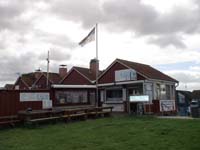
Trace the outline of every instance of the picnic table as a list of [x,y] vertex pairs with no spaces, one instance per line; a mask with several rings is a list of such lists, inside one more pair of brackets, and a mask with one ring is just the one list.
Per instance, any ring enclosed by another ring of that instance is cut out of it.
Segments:
[[25,122],[32,120],[32,119],[43,118],[57,117],[62,115],[63,114],[63,110],[59,109],[53,109],[51,110],[36,110],[26,111],[28,110],[23,111],[19,111],[18,114],[19,119],[23,121],[27,121]]
[[72,109],[68,109],[64,110],[64,116],[63,114],[62,118],[67,119],[76,118],[80,118],[82,117],[83,119],[87,119],[88,117],[93,116],[95,117],[103,115],[103,116],[110,115],[110,114],[112,111],[113,107],[87,107],[89,108],[84,108]]
[[103,116],[110,115],[110,114],[112,111],[113,107],[84,107],[82,108],[69,108],[71,109],[65,108],[55,108],[48,110],[39,110],[23,111],[19,111],[18,114],[19,119],[25,122],[32,122],[30,123],[37,122],[42,122],[46,121],[62,119],[65,120],[70,120],[74,118],[79,119],[86,119],[91,116],[97,117],[98,116]]

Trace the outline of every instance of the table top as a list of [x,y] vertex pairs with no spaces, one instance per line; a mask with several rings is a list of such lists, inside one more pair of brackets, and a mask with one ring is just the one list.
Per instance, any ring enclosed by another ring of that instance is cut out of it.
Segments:
[[112,109],[112,107],[108,106],[106,107],[93,107],[77,108],[69,108],[71,109],[67,108],[55,108],[48,110],[35,110],[29,111],[25,110],[21,111],[18,112],[19,115],[33,115],[48,114],[53,114],[67,112],[71,112],[86,111],[93,111],[103,109]]

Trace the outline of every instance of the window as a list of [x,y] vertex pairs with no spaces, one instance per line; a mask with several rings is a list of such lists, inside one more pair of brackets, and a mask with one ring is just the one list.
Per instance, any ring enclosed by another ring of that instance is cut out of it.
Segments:
[[171,99],[175,99],[175,86],[173,85],[171,85]]
[[185,96],[183,94],[179,93],[178,94],[178,102],[181,103],[185,103]]
[[87,91],[57,91],[56,94],[56,98],[57,102],[61,104],[70,103],[87,103],[88,101],[88,96]]
[[136,95],[143,95],[143,84],[136,84],[134,85],[130,87],[129,86],[128,94],[129,96]]
[[161,93],[161,97],[160,98],[164,100],[166,99],[166,88],[165,84],[161,84],[160,87],[161,92],[159,93]]
[[150,103],[152,101],[153,97],[153,85],[150,83],[146,83],[145,86],[145,91],[146,95],[150,96],[149,97]]
[[166,98],[166,85],[164,84],[156,84],[156,98],[161,100],[165,100]]
[[114,90],[107,90],[106,93],[106,97],[107,101],[122,101],[122,89],[116,89]]
[[19,90],[19,85],[15,85],[15,90]]
[[161,97],[161,89],[160,84],[156,84],[156,99],[160,99]]
[[170,85],[166,85],[166,99],[169,100],[171,99],[170,92]]

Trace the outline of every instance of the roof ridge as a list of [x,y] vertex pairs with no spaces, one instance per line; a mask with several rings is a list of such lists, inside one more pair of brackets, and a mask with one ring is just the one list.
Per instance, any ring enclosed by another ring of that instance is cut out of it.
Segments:
[[117,58],[116,60],[123,61],[127,62],[141,65],[150,66],[150,65],[142,63],[132,61],[128,60],[121,59]]
[[86,69],[90,70],[88,69],[90,68],[76,66],[73,66],[73,68],[77,68]]

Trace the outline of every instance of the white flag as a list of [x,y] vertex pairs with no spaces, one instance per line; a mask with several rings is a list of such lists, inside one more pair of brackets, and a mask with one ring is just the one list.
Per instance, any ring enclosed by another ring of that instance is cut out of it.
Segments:
[[95,40],[95,26],[84,39],[79,42],[79,45],[82,46],[83,46],[90,42]]

